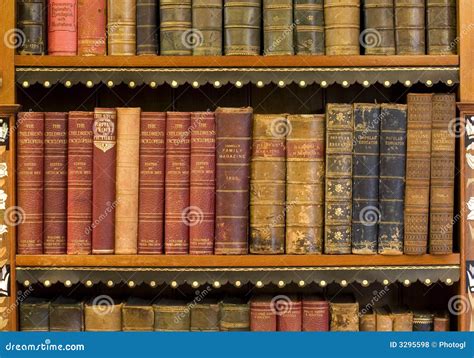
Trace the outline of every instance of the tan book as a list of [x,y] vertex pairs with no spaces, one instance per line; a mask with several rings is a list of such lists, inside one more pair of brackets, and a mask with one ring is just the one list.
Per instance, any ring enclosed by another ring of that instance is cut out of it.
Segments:
[[393,331],[393,321],[391,313],[389,309],[384,307],[380,307],[375,309],[376,319],[376,330],[379,331]]
[[407,309],[399,308],[394,308],[393,310],[392,308],[393,322],[393,331],[412,331],[413,329],[413,312]]
[[84,308],[85,326],[85,331],[122,331],[122,317],[121,313],[122,307],[122,303],[115,302],[109,296],[98,297],[86,304]]
[[359,304],[356,302],[330,302],[330,314],[331,318],[330,327],[330,331],[359,331]]
[[219,321],[220,331],[250,331],[250,309],[249,304],[245,303],[241,303],[231,299],[225,300],[220,304],[220,319]]
[[425,55],[425,0],[394,0],[395,10],[396,45],[396,55]]
[[360,314],[359,321],[359,330],[362,331],[376,331],[376,316],[375,312],[371,311],[366,313]]
[[325,31],[326,55],[360,55],[360,45],[359,41],[360,31],[360,0],[324,0],[324,7]]
[[131,297],[133,298],[129,298],[122,308],[122,331],[153,331],[154,327],[154,313],[153,308],[148,302],[148,301],[135,298]]
[[136,0],[108,0],[107,7],[107,35],[108,55],[136,55]]
[[166,299],[168,300],[162,300],[153,305],[154,315],[154,331],[190,331],[190,308],[185,301],[173,300]]

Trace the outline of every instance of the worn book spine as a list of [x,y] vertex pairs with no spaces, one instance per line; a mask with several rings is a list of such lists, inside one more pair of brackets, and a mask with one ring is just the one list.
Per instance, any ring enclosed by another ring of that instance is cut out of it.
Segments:
[[355,103],[354,108],[353,175],[352,228],[352,254],[377,254],[377,243],[379,216],[378,196],[379,172],[379,140],[380,118],[380,106],[375,104],[365,104]]
[[190,309],[188,305],[184,302],[161,302],[158,304],[153,305],[154,315],[154,330],[156,331],[171,332],[190,331]]
[[361,44],[364,47],[366,55],[395,55],[396,51],[395,41],[394,6],[393,0],[364,0],[365,30],[362,31]]
[[19,327],[20,331],[29,331],[44,332],[49,331],[49,309],[50,303],[46,301],[40,299],[34,298],[27,298],[27,300],[20,303],[19,312]]
[[321,254],[323,249],[324,214],[325,140],[325,115],[290,115],[288,118],[289,127],[286,143],[286,254]]
[[431,313],[423,311],[419,311],[421,312],[414,312],[413,317],[413,331],[433,331],[434,315]]
[[457,28],[456,19],[456,0],[427,0],[426,7],[427,5],[427,51],[429,55],[442,55],[457,54],[457,49],[456,32]]
[[360,55],[359,33],[360,29],[360,0],[324,0],[325,38],[326,55]]
[[17,246],[18,254],[43,254],[43,212],[44,188],[44,113],[40,112],[19,112],[17,122],[17,142],[18,146],[17,155],[17,200],[18,206],[23,212],[23,216],[24,222],[17,227]]
[[297,55],[325,55],[325,42],[324,17],[323,0],[294,0],[294,17],[295,25],[294,29],[295,37],[295,51]]
[[18,53],[21,55],[44,55],[46,51],[46,16],[47,12],[46,7],[46,0],[18,0],[17,5],[17,14],[18,18],[17,23],[18,28],[24,35],[22,42],[18,44]]
[[261,14],[261,0],[224,0],[224,36],[225,46],[224,44],[225,55],[260,55],[260,49]]
[[376,314],[373,312],[367,312],[365,313],[361,313],[359,316],[359,331],[372,331],[370,332],[376,331]]
[[53,302],[50,304],[49,321],[49,330],[59,332],[69,332],[74,331],[76,332],[84,330],[84,319],[83,304],[82,302],[68,303]]
[[190,208],[188,217],[189,221],[189,253],[194,255],[213,254],[214,250],[215,204],[215,143],[216,139],[215,124],[215,117],[213,112],[193,112],[191,115],[191,134],[190,181]]
[[427,253],[429,211],[431,150],[432,106],[432,94],[408,94],[407,99],[408,108],[407,133],[406,178],[405,194],[404,231],[404,254],[418,255]]
[[198,303],[191,308],[190,329],[192,331],[214,332],[219,331],[219,304],[215,303]]
[[198,40],[196,35],[192,32],[192,13],[191,0],[159,0],[160,6],[160,54],[169,56],[180,55],[192,55],[193,48]]
[[405,310],[404,311],[396,312],[393,313],[393,331],[412,331],[413,329],[413,314],[411,311]]
[[262,296],[264,297],[256,297],[251,299],[250,304],[250,331],[264,331],[268,332],[277,331],[277,315],[275,310],[272,305],[273,304],[272,297]]
[[241,304],[229,303],[225,301],[221,303],[220,310],[220,319],[219,323],[220,331],[250,331],[250,309],[248,304]]
[[450,331],[450,318],[448,313],[446,312],[441,312],[443,313],[439,313],[435,314],[433,322],[433,331]]
[[108,0],[107,5],[107,35],[108,55],[136,55],[136,0]]
[[95,304],[93,302],[85,305],[84,311],[85,331],[96,332],[105,332],[122,331],[122,303],[113,302],[115,303],[106,302],[106,304]]
[[154,331],[154,313],[152,305],[141,305],[129,304],[125,303],[122,308],[122,331]]
[[[277,313],[277,323],[278,331],[285,332],[298,332],[302,330],[302,301],[295,296],[289,296],[289,300],[282,300],[282,303],[277,300],[274,301],[275,307],[274,309]],[[280,304],[284,306],[279,307]]]
[[330,315],[331,319],[330,326],[330,331],[359,331],[359,307],[358,303],[340,303],[330,302]]
[[102,55],[106,55],[106,0],[78,0],[78,55],[83,56]]
[[302,302],[302,331],[329,331],[329,302],[325,300],[320,298],[310,297],[305,297]]
[[50,55],[73,56],[77,54],[77,0],[48,0],[48,54]]
[[68,112],[45,112],[44,135],[44,223],[43,246],[45,254],[66,254],[67,226],[67,150]]
[[293,0],[263,0],[263,27],[264,39],[263,44],[264,46],[263,55],[293,55],[294,51],[293,38],[294,40],[293,4]]
[[165,162],[165,147],[166,113],[162,112],[141,112],[140,153],[139,194],[138,254],[160,254],[163,252],[164,218],[164,194]]
[[222,0],[194,0],[192,3],[192,26],[194,30],[194,36],[196,41],[193,47],[193,55],[214,56],[218,56],[222,55],[222,34],[223,4]]
[[456,94],[434,94],[432,104],[431,169],[430,205],[429,252],[432,254],[448,254],[453,252],[453,221],[454,199],[455,143],[455,138],[450,131],[449,127],[452,120],[456,118]]
[[395,10],[396,49],[396,55],[425,55],[425,0],[398,0],[394,2]]
[[377,308],[375,309],[376,319],[376,331],[386,331],[390,332],[393,331],[393,318],[390,311],[383,308]]
[[190,148],[191,117],[189,112],[167,112],[166,135],[166,168],[165,191],[165,229],[164,233],[165,249],[165,254],[187,254],[189,250],[189,228],[191,223],[194,222],[196,213],[190,206]]
[[117,117],[115,108],[95,108],[94,115],[93,131],[94,135],[93,141],[94,145],[93,150],[93,178],[92,231],[92,254],[114,254],[115,223],[116,193],[116,160],[117,152],[116,139]]
[[346,104],[328,104],[326,114],[326,188],[325,196],[326,200],[325,213],[325,227],[324,252],[327,254],[351,254],[351,249],[352,187],[352,161],[353,139],[353,125],[354,125],[352,105]]
[[[253,135],[252,148],[250,194],[250,253],[255,254],[281,254],[285,252],[285,181],[286,173],[285,150],[285,141],[289,126],[286,115],[259,115],[255,114],[253,122]],[[279,131],[279,125],[283,130]]]
[[404,222],[404,211],[405,173],[407,110],[407,105],[389,104],[382,104],[380,118],[380,144],[379,187],[379,198],[380,218],[378,234],[378,254],[399,255],[403,253]]
[[249,187],[252,128],[252,108],[218,108],[215,113],[216,119],[216,215],[215,238],[215,254],[248,254],[248,235],[249,215],[248,211],[249,195]]
[[158,33],[159,29],[157,20],[158,10],[158,5],[156,0],[137,0],[137,7],[136,12],[137,16],[136,33],[137,51],[137,55],[156,55],[158,52]]

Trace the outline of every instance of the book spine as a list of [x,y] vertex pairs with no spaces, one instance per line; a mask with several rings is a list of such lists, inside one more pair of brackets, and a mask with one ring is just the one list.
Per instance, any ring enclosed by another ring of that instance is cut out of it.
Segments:
[[444,331],[450,331],[450,322],[449,315],[443,316],[445,315],[441,316],[435,316],[434,318],[433,327],[433,331],[439,331],[437,332]]
[[152,112],[141,112],[140,152],[139,195],[139,221],[138,254],[162,254],[163,248],[164,190],[165,164],[165,142],[166,120],[166,113]]
[[190,307],[183,302],[182,304],[164,305],[154,305],[154,331],[171,332],[184,332],[190,330]]
[[116,134],[117,144],[116,167],[116,184],[115,219],[115,254],[137,254],[138,230],[138,199],[139,157],[140,119],[140,108],[117,108],[117,127]]
[[222,27],[223,5],[222,0],[194,0],[192,3],[192,22],[195,33],[196,42],[193,47],[193,55],[202,55],[207,56],[218,55],[222,55]]
[[324,0],[325,33],[326,55],[360,55],[360,45],[359,41],[360,31],[360,0]]
[[425,55],[425,0],[398,0],[394,2],[395,6],[395,19],[396,41],[396,55]]
[[373,312],[369,312],[367,313],[361,314],[359,318],[359,331],[372,331],[370,332],[376,331],[376,316]]
[[19,325],[20,331],[41,332],[45,332],[49,331],[49,319],[50,303],[48,302],[29,303],[27,302],[21,302],[19,310]]
[[137,7],[136,11],[137,17],[136,40],[137,44],[137,55],[156,55],[158,52],[158,26],[157,22],[158,6],[156,0],[137,0]]
[[50,55],[73,56],[77,54],[77,0],[48,0],[48,54]]
[[[289,126],[286,115],[255,115],[253,122],[253,134],[251,168],[250,211],[250,252],[254,254],[282,254],[285,250],[285,181],[286,173],[285,150],[285,141]],[[278,131],[280,126],[282,130]]]
[[142,305],[133,305],[124,304],[122,308],[122,331],[142,331],[153,331],[154,323],[154,314],[152,306]]
[[43,245],[45,254],[66,254],[67,215],[67,140],[68,114],[63,112],[45,112],[44,151],[44,224]]
[[373,104],[354,104],[354,139],[353,162],[353,192],[352,215],[352,254],[377,254],[377,246],[378,226],[380,213],[378,203],[379,165],[379,139],[380,117],[380,106]]
[[189,220],[189,253],[194,255],[213,254],[214,250],[215,182],[215,140],[216,135],[215,128],[215,117],[213,112],[195,112],[191,114],[191,147],[190,170],[190,209],[188,218]]
[[294,18],[296,26],[294,30],[295,34],[295,50],[297,55],[324,55],[325,51],[324,15],[323,0],[294,0]]
[[261,13],[261,0],[224,0],[224,27],[225,55],[260,55],[260,50]]
[[84,313],[85,331],[96,332],[113,332],[122,330],[122,303],[115,304],[111,304],[103,305],[97,304],[91,303],[93,304],[86,304],[84,308]]
[[272,303],[269,299],[268,302],[261,301],[255,302],[250,302],[250,331],[259,331],[270,332],[277,331],[277,316],[274,309],[272,307]]
[[294,53],[293,38],[294,40],[293,32],[294,28],[293,15],[293,0],[263,0],[264,47],[264,55],[293,55]]
[[331,319],[330,326],[330,331],[346,331],[352,332],[359,331],[359,307],[358,303],[334,303],[330,302],[330,315]]
[[365,30],[361,32],[363,35],[361,44],[365,49],[365,55],[395,55],[396,51],[395,40],[394,13],[394,7],[393,0],[364,0],[365,26]]
[[433,331],[433,324],[434,318],[432,314],[417,314],[415,313],[413,317],[413,331]]
[[427,49],[429,55],[442,55],[457,54],[457,41],[455,41],[457,28],[456,19],[456,0],[427,0],[427,40],[428,44]]
[[404,202],[405,182],[406,138],[406,115],[407,105],[381,104],[380,124],[380,154],[379,177],[379,196],[380,218],[378,234],[378,254],[399,255],[403,253],[404,222],[404,211],[403,206]]
[[220,315],[220,320],[219,324],[220,331],[249,331],[250,329],[249,304],[228,304],[224,302],[221,304]]
[[22,32],[24,37],[18,48],[18,53],[21,55],[44,55],[46,51],[46,0],[38,0],[34,1],[30,0],[18,0],[17,4],[17,9],[18,19],[17,23],[18,29]]
[[[285,332],[298,332],[302,330],[302,304],[300,300],[294,299],[290,299],[289,301],[285,301],[283,309],[280,311],[278,306],[274,308],[277,313],[277,321],[278,331]],[[279,305],[278,299],[275,303],[275,305]]]
[[23,214],[24,222],[17,227],[17,248],[18,254],[43,254],[43,211],[44,189],[43,185],[44,165],[44,114],[41,112],[19,112],[17,122],[17,142],[18,146],[17,155],[17,186],[18,192],[17,196],[18,210]]
[[92,177],[93,155],[93,128],[94,112],[69,112],[68,137],[68,168],[67,217],[67,254],[90,254],[92,245]]
[[199,303],[194,305],[191,309],[190,331],[214,332],[219,331],[219,304],[207,304]]
[[376,331],[389,332],[393,331],[393,320],[390,313],[381,313],[377,312],[376,315]]
[[352,106],[347,104],[328,104],[326,114],[326,191],[325,195],[326,199],[325,214],[325,254],[351,254],[351,249],[352,187],[352,161],[353,139],[353,113]]
[[117,153],[116,140],[117,116],[114,108],[95,108],[94,114],[93,133],[93,194],[92,217],[92,254],[114,254],[114,249],[115,226],[116,188],[116,157]]
[[410,312],[406,312],[394,314],[393,321],[393,331],[398,331],[396,332],[404,331],[408,332],[413,330],[413,313],[409,311]]
[[303,300],[302,311],[302,331],[329,331],[329,305],[327,301],[309,301]]
[[107,7],[107,35],[108,55],[136,55],[136,0],[108,0]]
[[189,206],[190,200],[190,134],[191,124],[190,113],[186,112],[167,112],[166,135],[166,168],[165,191],[165,254],[187,254],[189,249],[189,225],[193,222],[196,212]]
[[95,55],[106,55],[106,0],[78,0],[78,55],[86,56]]
[[83,331],[84,327],[83,316],[84,315],[82,302],[66,303],[55,303],[54,301],[50,304],[49,319],[49,331],[58,332],[76,332]]
[[160,0],[160,54],[163,55],[173,56],[178,55],[192,55],[195,44],[196,37],[192,30],[192,13],[191,0]]

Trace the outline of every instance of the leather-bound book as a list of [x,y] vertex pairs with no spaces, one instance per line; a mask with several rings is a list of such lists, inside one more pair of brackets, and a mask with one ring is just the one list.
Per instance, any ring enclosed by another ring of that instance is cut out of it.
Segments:
[[194,0],[192,3],[192,26],[195,31],[194,35],[196,39],[196,43],[193,47],[193,55],[202,55],[207,56],[218,55],[222,55],[222,29],[223,7],[223,0]]
[[439,312],[441,313],[436,313],[434,316],[433,327],[433,331],[450,331],[450,320],[449,313],[445,312]]
[[50,302],[44,299],[36,297],[27,297],[24,301],[20,303],[19,314],[19,327],[20,331],[38,331],[42,332],[49,331],[49,310]]
[[175,300],[168,300],[163,300],[153,305],[154,315],[154,331],[161,331],[170,332],[177,331],[190,331],[190,309],[186,302]]
[[78,0],[78,55],[83,56],[102,55],[106,55],[106,0]]
[[326,55],[360,55],[359,33],[360,29],[360,0],[324,0],[325,37]]
[[43,209],[44,191],[43,187],[44,179],[44,114],[41,112],[21,112],[18,114],[17,127],[17,167],[16,171],[17,179],[17,201],[18,207],[22,209],[24,213],[24,222],[17,227],[17,249],[18,254],[43,254]]
[[122,309],[123,303],[117,302],[105,298],[103,299],[95,299],[90,302],[86,303],[84,309],[85,331],[90,331],[94,332],[103,331],[122,331]]
[[352,105],[348,104],[328,104],[326,114],[326,191],[325,196],[326,200],[325,213],[325,231],[324,252],[327,254],[351,254],[352,185],[352,161],[353,139],[353,126],[354,122]]
[[165,161],[165,147],[166,113],[162,112],[141,112],[140,155],[139,192],[139,216],[138,239],[138,254],[161,254],[163,250],[164,195]]
[[210,303],[198,303],[194,305],[191,309],[190,326],[190,331],[197,331],[212,332],[219,331],[219,304],[214,302]]
[[274,300],[275,309],[274,309],[277,313],[277,323],[278,331],[287,332],[296,332],[302,330],[302,303],[300,299],[295,295],[291,295],[286,298],[279,300]]
[[457,54],[457,44],[455,40],[457,27],[456,24],[456,0],[427,0],[426,7],[427,5],[427,34],[427,51],[429,55],[442,55]]
[[115,197],[116,191],[116,160],[117,152],[116,139],[117,115],[114,108],[95,108],[93,130],[94,134],[93,161],[93,196],[92,219],[93,224],[92,239],[92,254],[114,254],[115,229],[115,208],[117,204]]
[[261,0],[224,0],[224,45],[225,55],[260,55],[260,50],[261,13]]
[[45,112],[44,149],[44,223],[43,246],[45,254],[66,254],[67,216],[67,150],[68,112]]
[[341,299],[342,302],[330,302],[330,315],[331,319],[330,326],[330,331],[359,331],[359,306],[357,302],[346,302],[345,300]]
[[448,254],[453,252],[453,230],[454,188],[455,154],[455,138],[450,131],[449,126],[451,122],[456,116],[456,94],[433,94],[432,106],[431,163],[430,211],[430,223],[429,252],[432,254]]
[[67,222],[67,254],[90,254],[92,246],[92,183],[93,151],[93,130],[94,112],[69,112],[68,143],[68,192],[67,197],[68,201]]
[[324,55],[325,51],[324,15],[323,0],[294,0],[294,4],[295,38],[295,51],[297,55]]
[[315,296],[304,296],[302,302],[302,331],[329,331],[329,302],[321,297]]
[[108,37],[107,41],[108,49],[108,55],[136,55],[136,0],[107,0],[107,31]]
[[404,221],[404,253],[411,255],[418,255],[427,253],[430,188],[430,182],[432,115],[432,94],[408,94],[407,99],[408,109],[407,132],[406,175]]
[[359,331],[376,331],[376,316],[375,312],[371,311],[368,312],[359,314]]
[[398,0],[394,2],[395,10],[396,47],[396,55],[425,55],[425,0]]
[[156,55],[158,52],[158,36],[159,28],[157,16],[158,14],[158,5],[156,0],[137,0],[136,6],[137,22],[136,29],[137,55]]
[[191,121],[189,112],[167,112],[166,129],[166,167],[165,190],[165,228],[164,237],[166,254],[187,254],[189,250],[189,228],[196,218],[195,215],[200,213],[189,206],[190,198],[190,141]]
[[323,247],[324,213],[325,141],[325,115],[289,115],[288,119],[291,130],[288,134],[286,142],[286,164],[287,168],[286,175],[286,254],[321,254]]
[[353,186],[352,193],[353,197],[352,206],[352,254],[377,254],[377,246],[378,224],[379,219],[378,196],[379,172],[379,145],[380,105],[355,103],[354,106],[354,126],[353,171]]
[[263,43],[264,47],[263,52],[264,55],[293,55],[294,51],[293,38],[294,40],[293,32],[294,28],[293,21],[293,0],[263,0],[263,28],[264,38]]
[[286,133],[290,127],[287,120],[286,115],[265,115],[255,114],[253,122],[253,134],[251,168],[250,213],[250,252],[254,254],[283,254],[285,250],[285,179],[286,175],[285,146]]
[[399,255],[403,253],[404,206],[406,144],[407,106],[396,104],[382,104],[380,118],[380,137],[379,198],[380,218],[378,234],[378,254]]
[[376,330],[379,331],[393,331],[393,319],[390,310],[384,307],[379,307],[375,309],[376,319]]
[[250,166],[252,127],[252,108],[218,108],[215,113],[216,119],[216,216],[215,239],[215,254],[248,254],[248,231],[249,219],[248,208],[249,198]]
[[250,300],[250,331],[277,331],[277,317],[276,312],[272,305],[273,303],[271,296],[263,295],[265,296],[256,296]]
[[235,300],[230,299],[222,301],[220,308],[220,319],[219,323],[220,331],[250,331],[250,309],[249,304],[239,302]]
[[215,138],[216,134],[215,129],[215,117],[213,112],[193,112],[191,115],[191,146],[190,169],[190,197],[189,226],[189,253],[194,255],[213,254],[214,247],[215,185]]
[[361,44],[364,47],[366,55],[395,55],[396,51],[395,40],[394,11],[394,0],[364,0],[365,30],[362,31]]
[[73,331],[84,331],[84,316],[83,303],[70,298],[60,297],[59,298],[50,303],[49,322],[49,330],[52,331],[62,332]]
[[413,331],[433,331],[434,316],[431,312],[425,311],[415,311],[413,314]]
[[139,162],[140,115],[140,108],[117,108],[117,131],[116,182],[115,221],[115,254],[137,254],[138,228]]
[[198,40],[198,36],[192,32],[192,15],[191,0],[159,0],[160,6],[160,54],[163,55],[173,56],[178,55],[192,55],[192,50]]
[[23,32],[24,36],[24,39],[20,45],[19,43],[18,52],[21,55],[44,55],[46,51],[46,16],[47,12],[46,7],[46,0],[17,0],[17,12],[18,16],[17,25],[19,30]]
[[393,326],[393,331],[412,331],[413,329],[413,312],[407,309],[399,308],[394,308],[393,310],[392,308]]
[[122,308],[122,331],[154,331],[154,314],[153,307],[147,302],[149,301],[131,297],[133,298],[129,298]]
[[73,56],[77,54],[77,0],[48,0],[48,54],[50,55]]

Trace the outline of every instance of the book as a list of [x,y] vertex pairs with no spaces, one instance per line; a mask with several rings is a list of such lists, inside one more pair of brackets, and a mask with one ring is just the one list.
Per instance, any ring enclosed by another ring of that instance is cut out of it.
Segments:
[[285,250],[285,180],[286,174],[285,147],[286,133],[289,127],[286,115],[267,115],[255,114],[253,121],[253,131],[250,190],[250,254],[283,254]]
[[323,249],[324,213],[325,157],[325,115],[290,115],[288,118],[290,131],[287,136],[286,145],[286,254],[321,254]]
[[63,332],[76,331],[84,331],[83,303],[74,299],[62,297],[59,297],[50,303],[49,318],[49,331]]
[[388,308],[384,307],[379,307],[374,309],[376,316],[376,331],[389,331],[389,332],[393,331],[393,318],[391,312]]
[[264,55],[294,55],[294,47],[293,43],[294,35],[293,6],[293,0],[263,0],[263,43],[264,47],[263,52]]
[[192,34],[195,40],[191,42],[193,46],[193,55],[216,56],[222,55],[222,34],[223,4],[222,0],[194,0],[192,3],[192,26],[194,31]]
[[154,314],[153,307],[145,300],[132,297],[123,304],[122,311],[122,331],[153,331],[154,327]]
[[122,331],[122,308],[123,304],[110,298],[111,297],[103,295],[105,296],[98,296],[91,301],[86,303],[84,307],[84,311],[85,331],[94,332],[100,332]]
[[195,44],[196,37],[195,36],[192,29],[192,13],[191,0],[159,0],[160,8],[160,54],[169,56],[182,55],[192,55],[192,51]]
[[395,10],[396,49],[396,55],[425,55],[425,0],[398,0],[394,2]]
[[360,34],[360,0],[324,0],[324,7],[325,31],[325,51],[326,55],[360,55],[360,50],[359,36]]
[[252,108],[217,108],[215,112],[216,122],[216,201],[215,254],[248,254],[248,235],[249,215],[248,211],[249,195],[249,187],[252,128]]
[[329,302],[321,297],[313,295],[307,295],[303,296],[302,303],[302,331],[329,331]]
[[50,303],[45,299],[37,297],[28,297],[22,302],[20,302],[19,313],[19,327],[20,331],[31,331],[42,332],[49,331],[49,309]]
[[220,318],[219,325],[220,331],[250,331],[250,308],[248,303],[242,303],[237,300],[227,299],[220,303]]
[[277,331],[277,315],[273,305],[274,301],[273,301],[271,296],[266,295],[262,295],[253,297],[250,301],[250,331],[263,331],[268,332]]
[[137,55],[154,55],[158,54],[158,41],[159,31],[157,15],[158,13],[158,5],[156,1],[152,0],[137,0],[136,7],[136,13],[137,17],[136,24],[136,39],[137,47],[136,51]]
[[73,56],[77,54],[77,0],[48,0],[48,55]]
[[457,54],[457,49],[458,41],[456,41],[457,32],[456,15],[456,0],[427,0],[426,4],[427,10],[426,8],[427,16],[426,14],[427,29],[426,33],[427,47],[427,53],[430,55],[442,55]]
[[45,120],[44,125],[44,203],[43,211],[44,219],[43,247],[44,254],[66,254],[67,248],[67,215],[67,150],[68,112],[45,112],[44,115]]
[[394,0],[364,0],[364,8],[365,30],[362,31],[361,44],[364,47],[366,55],[395,55],[396,51],[395,39],[394,14]]
[[78,55],[82,56],[105,55],[107,50],[106,43],[106,0],[78,0],[78,31],[77,35],[78,51]]
[[174,331],[190,331],[190,308],[184,301],[165,299],[167,300],[162,300],[155,304],[153,304],[154,316],[154,331],[163,331],[167,332]]
[[302,303],[300,299],[295,295],[291,295],[287,296],[283,296],[281,299],[273,299],[274,309],[277,315],[277,323],[278,331],[287,332],[297,332],[302,330]]
[[294,0],[294,18],[295,24],[294,28],[295,40],[295,53],[298,55],[325,55],[325,42],[324,17],[323,0]]
[[47,47],[46,22],[46,16],[47,12],[46,7],[46,0],[17,0],[17,23],[18,29],[23,35],[23,40],[19,43],[12,43],[18,46],[18,54],[23,55],[45,55]]
[[108,55],[136,55],[136,0],[107,0],[107,49]]
[[190,330],[193,331],[214,332],[219,331],[219,304],[215,303],[206,303],[200,302],[191,307],[190,326]]
[[413,329],[413,312],[407,309],[401,308],[394,308],[393,310],[392,308],[393,326],[393,331],[412,331]]
[[433,331],[434,316],[433,313],[427,311],[421,310],[419,311],[414,311],[413,316],[413,331]]
[[360,313],[359,316],[359,331],[372,331],[370,332],[376,331],[376,313],[371,310],[369,311],[364,313]]
[[260,53],[261,9],[261,0],[224,0],[224,47],[225,55],[259,55]]
[[353,140],[353,130],[354,122],[352,105],[348,104],[328,104],[326,114],[326,155],[325,224],[324,252],[327,254],[347,254],[351,253],[352,185],[352,162]]
[[17,119],[17,167],[16,171],[17,181],[17,193],[18,215],[21,216],[20,221],[24,221],[17,228],[17,253],[21,255],[30,254],[43,254],[43,216],[44,194],[44,113],[40,112],[19,112]]
[[434,315],[433,324],[433,331],[450,331],[450,320],[449,313],[447,312],[439,312]]
[[331,319],[330,324],[330,331],[359,331],[359,304],[356,302],[330,302],[330,315]]

